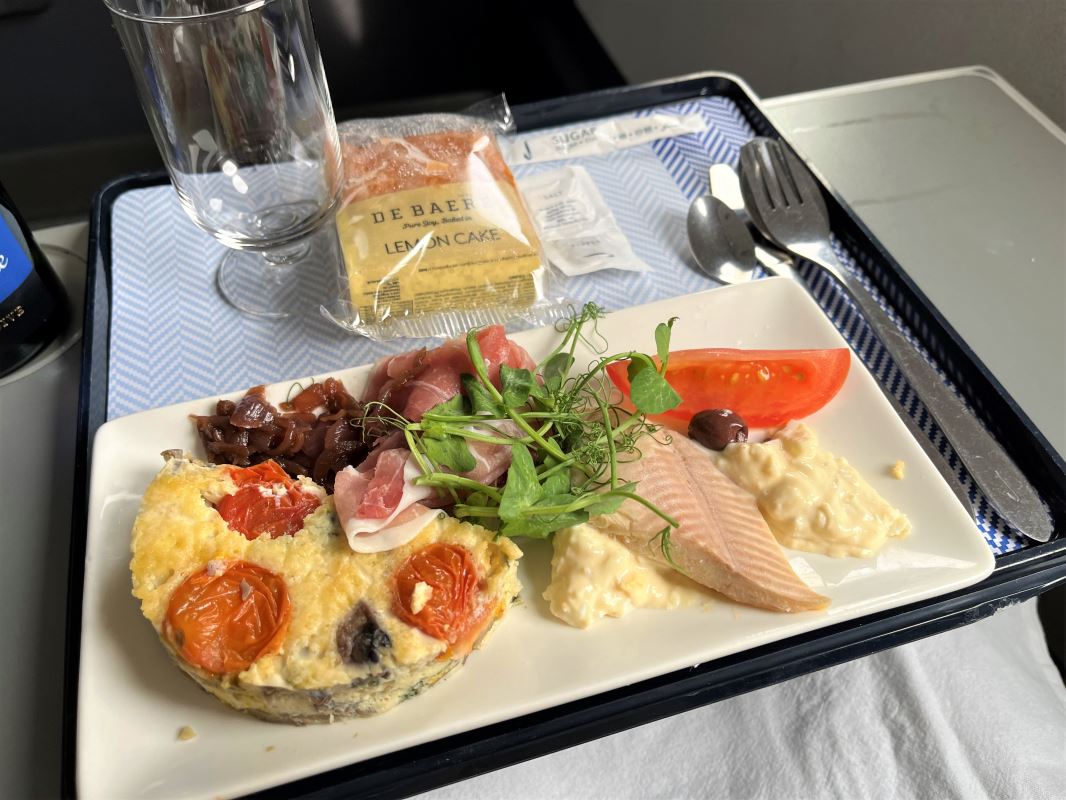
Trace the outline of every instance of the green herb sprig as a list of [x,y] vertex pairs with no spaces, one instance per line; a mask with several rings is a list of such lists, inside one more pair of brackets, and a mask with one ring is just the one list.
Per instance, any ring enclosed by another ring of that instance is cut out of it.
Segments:
[[[426,412],[419,423],[401,422],[405,438],[423,473],[414,483],[436,488],[452,497],[455,516],[472,519],[505,535],[545,538],[560,529],[586,522],[590,517],[614,512],[626,499],[642,504],[663,520],[664,528],[657,537],[669,563],[669,532],[679,525],[673,517],[638,494],[636,484],[620,482],[618,464],[640,457],[639,442],[659,429],[646,420],[646,414],[660,414],[678,405],[681,399],[665,378],[673,319],[658,325],[655,334],[657,360],[635,351],[597,356],[584,372],[572,375],[581,342],[600,355],[607,347],[595,324],[605,313],[591,302],[560,325],[561,341],[534,370],[501,366],[499,389],[488,377],[475,330],[467,334],[466,345],[475,374],[462,376],[462,393]],[[483,484],[458,474],[472,470],[476,463],[469,446],[472,441],[510,446],[512,459],[503,488]],[[630,399],[635,413],[612,400],[617,394],[605,371],[608,364],[629,360]]]

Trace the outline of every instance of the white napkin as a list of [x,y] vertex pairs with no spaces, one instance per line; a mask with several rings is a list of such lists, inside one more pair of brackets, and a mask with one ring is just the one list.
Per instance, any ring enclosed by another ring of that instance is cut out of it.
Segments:
[[420,800],[471,798],[546,799],[699,798],[787,800],[813,798],[1011,798],[1059,800],[1066,796],[1066,689],[1050,659],[1033,600],[968,626],[447,787],[419,796]]

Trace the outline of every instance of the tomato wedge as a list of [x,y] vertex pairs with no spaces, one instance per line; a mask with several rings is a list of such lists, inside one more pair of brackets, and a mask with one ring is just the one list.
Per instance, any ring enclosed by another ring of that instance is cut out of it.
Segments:
[[275,461],[267,461],[249,468],[232,468],[229,473],[240,488],[233,494],[222,498],[214,507],[230,527],[252,541],[265,534],[273,538],[285,535],[293,535],[303,527],[304,518],[321,504],[317,497],[301,490]]
[[290,604],[284,580],[269,570],[249,562],[239,561],[214,574],[207,568],[190,576],[177,588],[171,597],[163,624],[163,634],[184,660],[212,674],[222,675],[243,672],[258,658],[279,648],[289,624]]
[[[698,411],[713,408],[729,409],[739,414],[750,427],[770,427],[810,415],[824,406],[838,393],[846,378],[850,364],[850,351],[846,348],[819,350],[747,350],[722,348],[671,351],[666,372],[666,379],[682,398],[682,404],[660,416],[686,422]],[[607,370],[613,383],[628,397],[629,385],[627,374],[628,361],[609,363]]]
[[[430,636],[454,645],[460,642],[481,619],[475,615],[476,591],[478,580],[477,568],[472,556],[466,548],[455,544],[435,543],[409,557],[396,572],[394,579],[394,611],[399,618]],[[412,605],[419,582],[428,585],[431,593],[417,613],[413,609]]]

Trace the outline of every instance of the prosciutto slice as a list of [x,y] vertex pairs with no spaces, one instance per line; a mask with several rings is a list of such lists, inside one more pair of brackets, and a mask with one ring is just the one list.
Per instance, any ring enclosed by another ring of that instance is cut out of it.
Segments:
[[[409,420],[418,422],[427,410],[455,396],[461,389],[461,374],[473,374],[474,370],[464,338],[455,338],[430,351],[416,350],[381,359],[375,365],[363,396],[363,402],[381,401],[387,403]],[[502,326],[494,325],[478,331],[477,338],[488,376],[499,387],[500,366],[504,364],[511,367],[533,369],[536,363],[523,348],[508,339]]]
[[[468,445],[471,453],[475,459],[476,465],[472,470],[462,473],[463,477],[487,484],[492,484],[508,470],[512,460],[512,454],[510,445],[502,445],[476,441],[469,441]],[[493,422],[493,426],[501,436],[514,437],[521,436],[522,432],[514,422],[509,420],[500,422]],[[482,428],[477,428],[478,432],[485,433],[489,432]]]
[[364,393],[368,397],[386,404],[390,403],[394,394],[398,393],[425,369],[427,352],[425,347],[398,355],[384,358],[376,364]]
[[[335,509],[352,551],[364,553],[379,552],[400,546],[415,537],[437,512],[436,508],[451,503],[450,497],[438,495],[434,488],[415,486],[413,481],[421,474],[417,462],[404,446],[402,433],[396,432],[383,439],[358,467],[347,467],[336,474],[334,498]],[[383,359],[376,363],[364,392],[364,402],[384,402],[411,421],[419,421],[427,410],[456,396],[461,390],[461,375],[475,373],[464,339],[452,339],[433,350],[418,349]],[[536,365],[525,350],[507,339],[502,325],[483,328],[477,335],[487,375],[499,387],[501,365],[532,370]],[[477,465],[463,476],[491,485],[511,466],[511,446],[471,441],[469,445]],[[492,423],[501,436],[517,436],[520,430],[510,421]]]
[[439,512],[420,502],[435,497],[435,489],[413,485],[413,480],[422,473],[408,450],[400,448],[377,449],[359,468],[348,467],[337,473],[335,481],[334,505],[351,550],[361,553],[381,552],[403,545],[415,537]]
[[359,477],[366,481],[362,498],[352,517],[360,519],[384,519],[390,516],[400,503],[404,487],[404,471],[410,454],[400,449],[392,449],[382,453],[367,478],[367,473],[361,473]]

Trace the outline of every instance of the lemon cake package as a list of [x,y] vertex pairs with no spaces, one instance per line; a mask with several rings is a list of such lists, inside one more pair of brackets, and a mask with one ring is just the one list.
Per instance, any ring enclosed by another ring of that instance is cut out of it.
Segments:
[[322,310],[337,323],[376,340],[404,337],[456,337],[474,327],[520,319],[532,325],[546,324],[566,315],[569,302],[562,293],[562,281],[545,258],[535,228],[495,136],[512,126],[510,111],[502,97],[482,105],[480,113],[438,114],[350,121],[339,126],[344,166],[344,187],[335,221],[343,258],[335,304]]

